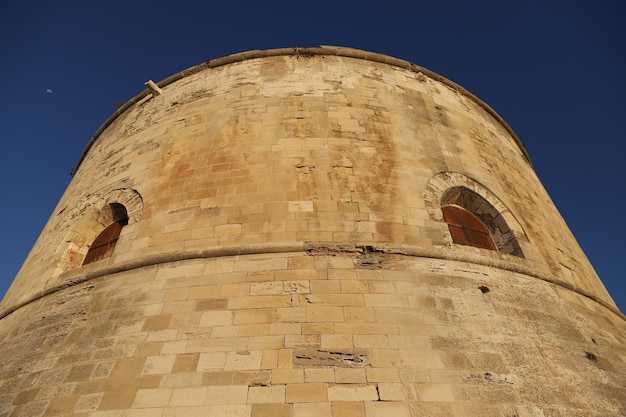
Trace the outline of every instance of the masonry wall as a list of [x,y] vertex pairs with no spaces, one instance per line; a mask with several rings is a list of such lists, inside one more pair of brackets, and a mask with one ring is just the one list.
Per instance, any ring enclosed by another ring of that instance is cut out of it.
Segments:
[[[538,180],[519,140],[493,111],[462,88],[422,68],[384,56],[340,48],[254,52],[208,62],[160,83],[162,94],[141,93],[103,127],[89,145],[68,188],[0,307],[0,416],[78,415],[93,416],[404,416],[589,416],[626,415],[626,323]],[[466,186],[496,206],[523,256],[454,244],[439,209],[446,188]],[[106,210],[110,202],[124,203],[130,213],[112,257],[81,267],[91,241],[112,221]]]

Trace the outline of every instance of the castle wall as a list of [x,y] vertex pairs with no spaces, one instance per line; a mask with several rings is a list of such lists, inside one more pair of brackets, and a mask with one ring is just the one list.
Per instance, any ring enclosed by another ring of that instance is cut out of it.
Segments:
[[360,252],[337,254],[311,251],[237,256],[208,260],[193,260],[143,268],[95,279],[36,300],[2,320],[3,333],[0,407],[1,415],[176,416],[449,416],[616,416],[624,413],[624,320],[608,313],[584,296],[532,277],[469,263]]
[[[206,63],[160,84],[161,94],[142,94],[110,120],[90,144],[66,192],[1,305],[0,415],[51,415],[128,416],[133,415],[334,416],[572,416],[625,415],[626,377],[626,324],[538,179],[519,140],[491,109],[463,89],[429,71],[391,58],[345,49],[321,48],[303,51],[257,52]],[[502,233],[502,250],[492,251],[454,243],[439,209],[451,189],[470,190],[471,198],[451,200],[455,204],[487,202],[498,215],[494,223]],[[112,220],[107,209],[109,203],[122,203],[130,215],[110,258],[80,266],[91,242]]]

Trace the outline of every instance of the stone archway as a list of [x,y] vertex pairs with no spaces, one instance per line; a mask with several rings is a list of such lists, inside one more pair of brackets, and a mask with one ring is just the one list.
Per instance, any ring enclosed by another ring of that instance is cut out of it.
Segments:
[[510,211],[496,195],[480,183],[458,172],[442,172],[432,177],[425,186],[423,195],[429,216],[434,220],[444,222],[441,207],[447,205],[455,205],[463,208],[478,218],[488,229],[496,245],[499,252],[524,258],[524,254],[519,244],[519,239],[528,240],[521,226]]
[[117,204],[122,205],[126,210],[129,225],[139,222],[143,214],[143,199],[137,191],[131,188],[123,188],[110,191],[99,198],[87,209],[81,219],[74,224],[67,233],[64,240],[65,244],[54,272],[55,276],[67,271],[80,267],[91,243],[104,229],[116,221],[115,212],[111,207]]

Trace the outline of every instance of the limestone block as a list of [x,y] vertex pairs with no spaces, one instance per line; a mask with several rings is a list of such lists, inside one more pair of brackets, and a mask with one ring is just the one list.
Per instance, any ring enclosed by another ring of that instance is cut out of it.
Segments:
[[[247,326],[239,326],[239,335],[264,335],[262,334],[275,335],[301,334],[302,332],[300,323],[273,323],[275,324],[270,324]],[[284,338],[280,336],[268,336],[267,339],[270,340],[283,340]],[[253,333],[251,332],[244,333],[242,330],[246,328],[252,328],[259,330]],[[282,343],[280,347],[283,347]],[[252,339],[249,340],[252,342]]]
[[304,373],[302,368],[296,368],[294,369],[276,369],[272,370],[272,374],[271,378],[272,384],[296,384],[305,382],[304,377]]
[[137,408],[158,407],[163,407],[168,405],[172,394],[173,390],[172,388],[157,388],[153,389],[139,389],[136,394],[133,404],[133,407]]
[[197,370],[199,371],[203,371],[211,369],[223,369],[225,365],[227,356],[227,352],[204,352],[199,355]]
[[389,368],[366,368],[367,383],[384,382],[399,382],[400,378],[399,373],[397,369]]
[[248,404],[265,403],[285,403],[285,385],[272,385],[270,386],[254,386],[249,388],[247,400]]
[[348,368],[335,368],[335,382],[338,384],[363,384],[367,382],[366,376],[366,372],[365,368],[358,368],[354,369]]
[[333,348],[350,348],[354,347],[353,339],[351,335],[342,335],[325,334],[321,335],[320,344],[321,347],[326,349]]
[[[209,405],[220,404],[228,404],[237,405],[246,404],[248,391],[248,385],[233,385],[221,386],[215,385],[217,386],[208,386],[205,404]],[[242,409],[250,409],[245,407]]]
[[249,338],[248,346],[249,350],[258,350],[277,349],[285,347],[285,336],[258,336]]
[[366,417],[386,417],[390,416],[405,417],[411,417],[410,409],[408,405],[404,403],[384,402],[365,402],[365,413]]
[[201,373],[193,372],[181,372],[179,373],[175,373],[163,376],[159,384],[159,386],[163,388],[176,387],[188,387],[199,386],[203,385],[203,376]]
[[324,402],[313,402],[311,403],[297,403],[293,404],[293,417],[332,417],[331,404]]
[[455,400],[452,388],[450,384],[434,383],[416,383],[415,388],[417,392],[418,398],[422,401],[450,402]]
[[163,374],[170,373],[173,367],[176,356],[174,355],[163,355],[161,356],[148,356],[144,362],[144,366],[141,372],[143,374]]
[[323,402],[327,400],[327,384],[323,383],[302,383],[298,384],[288,384],[286,387],[286,401],[289,403],[296,403],[303,402],[310,403]]
[[[250,417],[252,407],[247,405],[211,405],[208,417]],[[200,409],[197,417],[206,416],[206,412]],[[181,417],[189,417],[189,415],[181,415]]]
[[329,401],[376,401],[379,399],[376,385],[345,384],[341,384],[328,387],[328,397]]
[[330,368],[305,368],[304,371],[304,382],[310,383],[317,382],[335,382],[335,374],[334,369]]
[[292,417],[292,404],[264,404],[261,403],[257,404],[253,404],[250,417]]
[[249,370],[260,369],[261,364],[262,352],[259,350],[255,351],[246,351],[228,352],[227,354],[226,361],[224,367],[225,370]]
[[340,402],[332,402],[332,412],[333,417],[365,417],[365,413],[364,404],[362,401],[356,401],[352,402],[346,401]]
[[382,382],[378,384],[378,390],[381,401],[398,401],[400,402],[413,401],[417,400],[417,397],[415,389],[412,384],[391,383]]
[[196,406],[205,405],[207,394],[208,387],[186,387],[184,388],[173,388],[172,395],[169,404],[171,406]]

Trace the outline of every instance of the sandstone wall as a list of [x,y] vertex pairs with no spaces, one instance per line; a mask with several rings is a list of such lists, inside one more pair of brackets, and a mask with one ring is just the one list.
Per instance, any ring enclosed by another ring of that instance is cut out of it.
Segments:
[[[626,324],[539,181],[518,138],[493,111],[462,88],[422,68],[384,56],[339,48],[253,52],[208,62],[161,82],[159,93],[142,93],[111,118],[88,145],[71,183],[1,305],[0,338],[0,415],[171,416],[175,415],[314,416],[601,416],[626,414]],[[439,208],[457,187],[490,203],[501,231],[502,250],[492,251],[454,243]],[[81,267],[92,240],[111,222],[109,203],[124,204],[130,217],[110,258]]]

